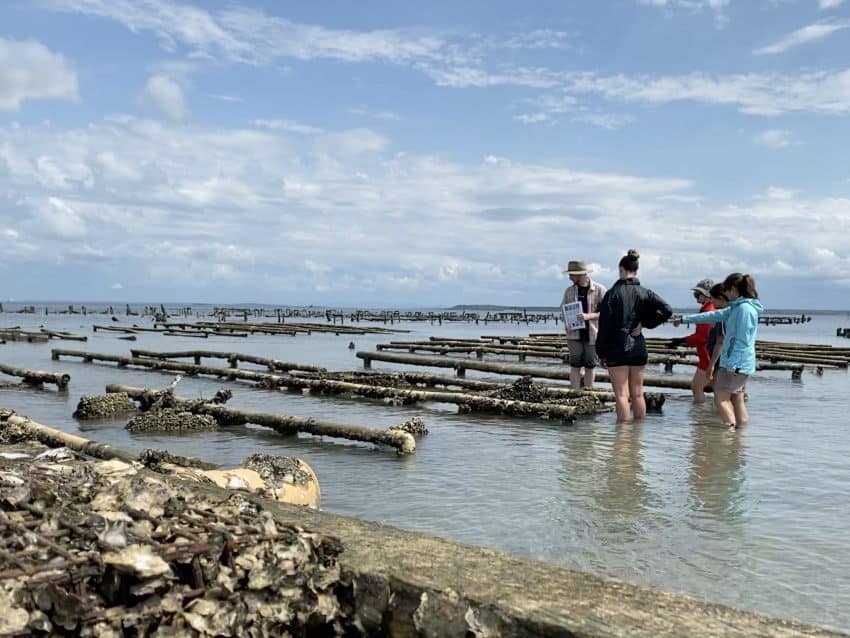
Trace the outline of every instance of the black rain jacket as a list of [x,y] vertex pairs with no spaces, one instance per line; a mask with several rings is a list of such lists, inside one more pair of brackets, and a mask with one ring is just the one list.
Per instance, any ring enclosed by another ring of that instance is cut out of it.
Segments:
[[642,328],[651,329],[657,327],[669,319],[672,314],[672,309],[663,299],[650,290],[641,286],[638,278],[619,279],[606,293],[600,305],[599,327],[596,344],[597,356],[612,361],[620,361],[629,359],[646,352],[645,340],[643,336],[632,338],[630,332],[640,323]]

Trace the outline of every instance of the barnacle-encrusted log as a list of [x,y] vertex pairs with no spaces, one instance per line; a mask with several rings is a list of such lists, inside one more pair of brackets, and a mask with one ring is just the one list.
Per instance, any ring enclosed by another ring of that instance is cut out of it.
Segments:
[[325,367],[298,363],[240,353],[197,350],[166,352],[160,352],[138,349],[131,349],[131,356],[161,360],[170,359],[193,358],[196,365],[200,365],[203,358],[226,359],[232,368],[237,368],[239,362],[253,363],[266,366],[270,370],[277,370],[281,371],[294,370],[317,372],[325,372]]
[[[370,368],[372,360],[379,361],[434,367],[454,368],[458,376],[464,376],[467,369],[496,373],[544,378],[568,380],[570,376],[569,369],[550,367],[536,367],[461,359],[443,358],[375,352],[365,352],[361,351],[356,353],[357,357],[364,360],[364,367]],[[654,377],[647,376],[644,380],[644,386],[690,389],[690,379],[684,379]],[[597,372],[597,380],[602,381],[609,381],[608,374],[601,372]]]
[[58,373],[35,370],[24,369],[10,366],[4,364],[0,364],[0,372],[13,376],[22,377],[24,383],[41,386],[45,383],[55,384],[58,388],[62,389],[66,388],[71,378],[69,374],[63,373]]
[[[409,454],[415,452],[415,439],[406,432],[390,431],[333,422],[313,418],[255,412],[237,409],[218,404],[181,399],[175,396],[170,403],[175,408],[212,416],[223,426],[250,423],[267,427],[284,434],[303,432],[319,436],[326,436],[386,445],[396,448],[400,453]],[[106,387],[107,393],[118,392],[126,392],[132,399],[139,399],[141,404],[153,402],[162,391],[122,385],[111,384]]]
[[435,402],[450,403],[462,406],[463,411],[483,411],[519,415],[534,415],[561,418],[571,422],[577,414],[585,414],[607,410],[599,406],[595,408],[558,404],[505,399],[468,392],[453,392],[378,386],[325,379],[309,379],[301,377],[287,377],[283,376],[273,380],[277,385],[293,388],[308,388],[315,391],[336,393],[345,392],[373,398],[391,398],[401,399],[405,402]]
[[54,429],[31,420],[26,417],[15,414],[12,410],[0,409],[0,430],[6,431],[11,428],[17,430],[15,436],[20,440],[30,439],[39,441],[51,447],[66,447],[90,456],[103,459],[118,459],[128,461],[137,460],[133,454],[106,444],[100,443]]

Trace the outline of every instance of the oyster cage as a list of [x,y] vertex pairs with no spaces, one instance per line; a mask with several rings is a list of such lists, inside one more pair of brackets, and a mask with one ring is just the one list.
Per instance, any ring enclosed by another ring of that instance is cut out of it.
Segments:
[[138,470],[125,462],[84,460],[65,449],[48,451],[31,460],[0,466],[0,635],[158,636],[186,635],[270,636],[355,635],[351,586],[342,582],[337,558],[342,549],[338,539],[279,524],[259,505],[238,495],[224,496],[192,490]]

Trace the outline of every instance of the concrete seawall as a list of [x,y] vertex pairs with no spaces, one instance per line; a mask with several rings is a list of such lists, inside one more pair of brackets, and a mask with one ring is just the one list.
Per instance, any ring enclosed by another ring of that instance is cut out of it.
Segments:
[[694,599],[556,567],[501,552],[461,544],[384,525],[283,504],[263,502],[280,522],[298,525],[339,538],[344,543],[341,566],[353,581],[358,612],[370,633],[383,631],[392,636],[551,636],[601,638],[628,636],[769,636],[773,637],[838,636],[843,634],[718,605],[702,603]]

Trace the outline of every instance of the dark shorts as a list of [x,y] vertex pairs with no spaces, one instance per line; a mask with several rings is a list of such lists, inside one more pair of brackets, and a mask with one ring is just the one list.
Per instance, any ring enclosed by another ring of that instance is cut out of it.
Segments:
[[647,365],[648,357],[646,353],[638,354],[629,356],[625,356],[621,358],[611,359],[607,361],[607,368],[625,366],[643,366]]
[[599,365],[599,361],[595,345],[585,341],[571,339],[568,340],[569,360],[569,365],[574,368],[594,368]]

